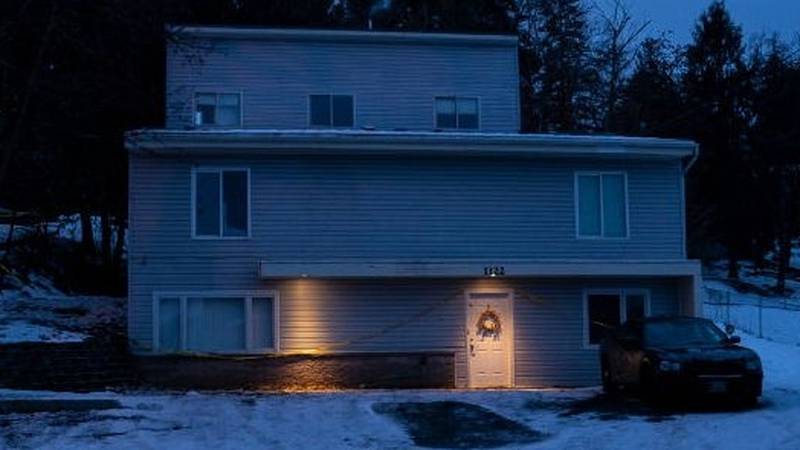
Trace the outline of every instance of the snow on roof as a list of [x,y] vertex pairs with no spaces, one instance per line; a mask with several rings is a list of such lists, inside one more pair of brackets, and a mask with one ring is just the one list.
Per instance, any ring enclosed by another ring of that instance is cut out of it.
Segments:
[[414,152],[429,154],[435,153],[466,154],[561,156],[567,155],[624,156],[652,156],[674,158],[696,156],[697,146],[693,141],[669,139],[598,135],[537,134],[474,132],[395,131],[315,129],[209,129],[193,130],[143,129],[126,133],[126,147],[131,151],[168,152],[172,151],[193,152],[223,151],[227,154],[244,151],[250,152],[271,153],[290,151],[294,154],[312,153],[317,154],[394,154]]

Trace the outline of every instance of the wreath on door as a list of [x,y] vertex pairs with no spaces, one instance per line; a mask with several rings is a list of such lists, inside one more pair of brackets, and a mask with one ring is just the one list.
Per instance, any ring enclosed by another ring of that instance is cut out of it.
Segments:
[[479,317],[477,323],[477,335],[481,337],[497,337],[500,333],[502,325],[497,313],[487,307],[487,308]]

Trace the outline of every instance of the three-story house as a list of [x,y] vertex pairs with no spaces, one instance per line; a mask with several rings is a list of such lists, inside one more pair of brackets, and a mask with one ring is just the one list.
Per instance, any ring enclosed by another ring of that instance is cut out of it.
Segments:
[[128,132],[125,141],[130,154],[129,335],[132,350],[143,357],[168,354],[263,355],[273,366],[283,356],[335,355],[351,374],[368,361],[395,361],[371,366],[368,377],[391,379],[399,357],[412,367],[438,360],[456,387],[573,386],[597,383],[600,378],[597,345],[605,330],[635,316],[700,313],[700,265],[686,256],[684,178],[697,154],[697,145],[686,141],[587,135],[520,134],[518,43],[516,36],[208,27],[175,28],[180,39],[167,45],[166,127]]

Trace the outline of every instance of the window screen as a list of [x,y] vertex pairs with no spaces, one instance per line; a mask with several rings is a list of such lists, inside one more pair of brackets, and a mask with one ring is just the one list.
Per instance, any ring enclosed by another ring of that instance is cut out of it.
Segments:
[[223,171],[223,206],[224,210],[223,219],[223,236],[247,236],[248,232],[248,202],[247,171]]
[[246,349],[245,341],[245,311],[243,298],[187,298],[186,337],[186,350],[207,352],[222,351],[242,351]]
[[457,98],[457,107],[456,107],[458,116],[457,119],[459,129],[478,129],[478,101],[474,98]]
[[624,174],[578,174],[577,179],[577,194],[578,235],[584,237],[598,237],[621,238],[627,236],[627,204],[625,178]]
[[627,294],[626,297],[626,320],[640,319],[645,317],[646,313],[646,305],[645,307],[646,300],[645,295],[641,294]]
[[331,126],[331,99],[329,95],[310,95],[310,122],[312,126]]
[[605,336],[608,331],[620,326],[620,295],[614,294],[593,294],[588,296],[587,301],[587,316],[589,324],[589,344],[598,344]]
[[352,127],[354,123],[353,110],[353,97],[349,95],[334,95],[332,98],[332,125],[335,127]]
[[199,93],[195,95],[195,125],[202,126],[213,126],[236,127],[241,125],[241,98],[240,94]]
[[456,128],[456,103],[454,98],[436,98],[436,128]]
[[238,94],[223,94],[218,97],[219,103],[217,109],[217,119],[216,124],[222,126],[237,126],[240,122],[240,98]]
[[174,352],[180,350],[180,302],[179,298],[161,298],[159,302],[158,319],[158,342],[159,350],[165,352]]
[[600,236],[601,232],[601,216],[600,193],[600,177],[582,175],[578,177],[579,206],[578,204],[579,224],[579,234],[583,236]]
[[198,115],[198,125],[216,124],[216,94],[197,94],[196,99],[196,107]]
[[274,299],[269,297],[254,297],[252,300],[252,320],[253,346],[257,349],[270,349],[275,348],[274,329]]
[[310,125],[318,127],[354,127],[354,99],[352,95],[311,95],[309,100],[310,106]]
[[248,187],[249,179],[247,170],[239,169],[213,169],[203,168],[197,170],[195,178],[195,236],[202,237],[245,237],[249,235],[249,208]]
[[619,174],[607,174],[602,176],[603,200],[604,235],[610,237],[624,237],[627,233],[626,227],[625,194],[624,177]]
[[196,174],[195,207],[195,233],[199,236],[215,236],[220,234],[220,200],[219,196],[220,188],[220,174],[217,172],[199,172]]
[[478,99],[473,97],[437,97],[435,100],[435,106],[436,128],[445,129],[479,129],[479,114]]

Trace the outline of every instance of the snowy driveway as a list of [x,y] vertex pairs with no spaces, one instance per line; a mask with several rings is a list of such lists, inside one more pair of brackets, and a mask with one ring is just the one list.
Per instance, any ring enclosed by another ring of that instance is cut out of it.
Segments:
[[298,394],[121,394],[105,393],[83,394],[55,394],[0,390],[0,400],[45,398],[117,400],[123,408],[0,415],[0,448],[75,448],[156,449],[201,448],[226,449],[259,448],[274,449],[353,448],[396,449],[413,448],[414,444],[408,432],[391,417],[377,412],[376,405],[410,402],[459,402],[477,405],[528,427],[544,438],[528,444],[512,444],[503,448],[648,448],[661,449],[738,448],[779,449],[800,448],[800,348],[744,336],[745,344],[754,348],[762,355],[766,372],[765,393],[759,408],[746,411],[718,411],[669,414],[656,413],[636,402],[624,401],[617,405],[596,400],[597,389],[558,391],[381,391]]

